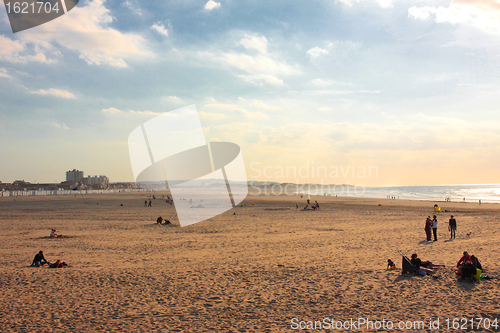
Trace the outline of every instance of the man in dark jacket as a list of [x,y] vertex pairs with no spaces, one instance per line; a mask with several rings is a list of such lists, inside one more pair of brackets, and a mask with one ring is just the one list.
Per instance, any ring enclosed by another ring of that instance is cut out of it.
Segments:
[[39,253],[35,255],[35,256],[31,265],[32,266],[34,266],[39,267],[39,266],[47,263],[47,261],[44,256],[43,251],[39,251]]

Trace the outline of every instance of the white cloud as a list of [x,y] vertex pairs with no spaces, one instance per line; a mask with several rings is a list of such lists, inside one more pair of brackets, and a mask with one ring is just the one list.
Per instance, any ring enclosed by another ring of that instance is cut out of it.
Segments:
[[[115,67],[128,67],[126,60],[150,58],[154,55],[148,50],[146,41],[139,34],[123,33],[107,26],[114,20],[109,11],[104,5],[104,0],[92,0],[85,6],[78,6],[65,15],[36,28],[39,33],[21,32],[17,34],[21,45],[34,45],[34,49],[55,50],[57,45],[79,53],[79,57],[90,64],[99,65],[103,64]],[[48,61],[40,56],[32,61]]]
[[164,113],[150,111],[146,110],[147,111],[136,111],[130,110],[129,112],[133,114],[143,115],[147,115],[158,116],[163,114]]
[[280,79],[275,76],[267,74],[258,74],[254,75],[238,75],[238,78],[239,77],[245,81],[256,85],[263,85],[263,83],[265,83],[278,86],[283,86],[284,84],[283,80]]
[[198,112],[200,118],[210,120],[218,120],[223,119],[227,117],[225,114],[219,113],[208,113],[203,111],[199,111],[201,112]]
[[102,109],[102,112],[105,113],[110,113],[112,114],[117,113],[121,113],[122,111],[117,109],[113,107],[111,107],[107,109]]
[[156,23],[151,26],[151,29],[166,37],[168,37],[168,31],[163,24]]
[[144,15],[143,14],[142,10],[136,1],[126,1],[122,4],[125,6],[130,9],[133,13],[138,15],[140,16]]
[[327,87],[333,85],[334,83],[335,82],[331,80],[315,79],[311,81],[311,83],[317,86],[323,87]]
[[309,49],[307,52],[307,54],[311,56],[313,59],[325,54],[326,54],[330,53],[325,49],[322,49],[318,47],[316,47]]
[[416,19],[425,20],[433,16],[436,23],[463,24],[470,25],[489,34],[500,35],[500,3],[493,0],[479,0],[475,1],[463,0],[451,0],[449,7],[442,7],[424,6],[420,7],[414,6],[408,9],[408,16]]
[[5,68],[1,67],[3,68],[0,68],[0,77],[7,78],[12,78],[12,76],[8,74],[8,72]]
[[75,98],[74,94],[67,91],[58,89],[51,88],[48,90],[41,89],[36,91],[31,91],[31,93],[43,95],[50,95],[63,98],[71,99],[75,99]]
[[231,66],[239,69],[246,72],[251,73],[278,74],[287,75],[298,74],[299,71],[283,62],[280,62],[273,59],[271,57],[260,54],[254,57],[245,54],[237,53],[225,53],[222,57],[218,58],[223,62]]
[[329,111],[332,109],[329,107],[322,107],[317,109],[320,111]]
[[57,123],[52,124],[53,127],[59,129],[68,130],[71,129],[64,124],[64,123],[61,125]]
[[245,109],[237,106],[238,105],[226,104],[208,104],[203,107],[206,108],[212,108],[224,110],[230,110],[237,111],[239,114],[248,119],[264,119],[268,118],[268,115],[264,113],[260,112],[252,112]]
[[393,3],[397,0],[337,0],[340,2],[345,4],[349,6],[351,6],[355,3],[359,3],[363,2],[368,3],[373,3],[381,7],[385,8],[392,7]]
[[[1,60],[13,63],[20,63],[37,62],[50,64],[56,62],[56,60],[48,60],[45,55],[38,50],[30,52],[27,50],[26,43],[22,41],[14,40],[7,38],[0,34],[0,60]],[[33,54],[25,54],[29,52]]]
[[279,111],[284,110],[280,107],[276,106],[270,106],[259,100],[255,100],[250,104],[253,106],[264,109],[272,111]]
[[205,9],[210,11],[211,10],[216,9],[214,8],[218,8],[222,5],[221,4],[212,0],[209,0],[205,5],[204,7]]
[[198,57],[206,61],[207,59],[219,64],[218,69],[222,65],[228,69],[235,69],[246,73],[234,73],[234,75],[247,82],[258,85],[268,84],[280,86],[284,85],[282,78],[280,76],[296,75],[301,73],[297,66],[288,65],[285,61],[280,60],[278,56],[273,54],[268,53],[267,48],[268,42],[266,38],[253,36],[246,34],[244,38],[240,39],[239,43],[243,45],[247,50],[257,50],[259,54],[253,55],[237,52],[220,52],[216,53],[208,52],[198,52]]
[[267,38],[263,36],[261,37],[245,35],[245,38],[241,39],[240,43],[247,49],[254,49],[264,54],[267,53],[267,49],[268,43]]
[[182,105],[182,104],[186,104],[186,102],[180,98],[176,96],[166,96],[168,97],[163,97],[164,100],[170,103]]

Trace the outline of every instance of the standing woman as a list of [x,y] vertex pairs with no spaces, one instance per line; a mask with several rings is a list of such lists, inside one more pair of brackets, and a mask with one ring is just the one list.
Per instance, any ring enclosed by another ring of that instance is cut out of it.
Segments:
[[425,223],[425,230],[424,228],[426,235],[426,239],[427,241],[431,241],[431,234],[432,222],[430,216],[428,216]]
[[437,231],[438,223],[437,216],[435,215],[433,216],[432,225],[432,229],[434,237],[434,241],[437,241]]

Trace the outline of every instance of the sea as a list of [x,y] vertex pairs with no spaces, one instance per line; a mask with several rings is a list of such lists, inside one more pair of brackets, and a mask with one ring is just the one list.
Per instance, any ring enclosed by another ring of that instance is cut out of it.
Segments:
[[477,202],[500,203],[500,184],[469,184],[467,185],[447,185],[425,186],[407,186],[385,187],[370,187],[351,189],[341,194],[338,190],[330,191],[321,191],[323,195],[332,195],[375,198],[410,199],[415,200],[440,201],[465,202]]

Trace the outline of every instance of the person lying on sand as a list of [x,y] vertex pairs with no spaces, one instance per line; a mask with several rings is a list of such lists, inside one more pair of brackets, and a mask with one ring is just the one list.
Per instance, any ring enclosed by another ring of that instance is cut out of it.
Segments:
[[427,273],[434,273],[434,270],[437,269],[441,268],[445,268],[445,265],[436,265],[429,261],[421,261],[420,257],[419,259],[416,253],[413,253],[411,257],[411,263],[420,271],[424,271]]
[[58,260],[54,263],[49,265],[50,268],[61,268],[65,266],[66,266],[68,265],[64,262],[61,262],[61,260]]
[[44,256],[43,251],[39,251],[39,253],[35,255],[35,256],[31,265],[32,266],[34,266],[38,267],[41,265],[47,264],[48,263]]

